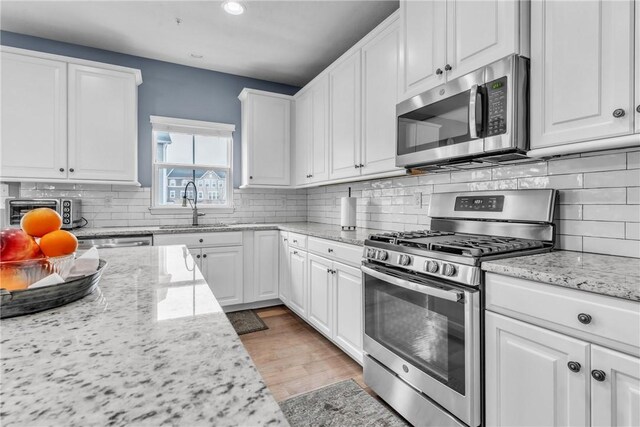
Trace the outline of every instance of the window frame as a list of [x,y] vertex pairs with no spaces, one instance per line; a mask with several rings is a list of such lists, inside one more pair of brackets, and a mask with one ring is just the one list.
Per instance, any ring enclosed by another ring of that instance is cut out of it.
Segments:
[[[227,199],[225,204],[219,205],[209,205],[203,204],[198,206],[199,211],[213,211],[219,213],[230,213],[234,212],[233,203],[233,152],[235,125],[231,124],[201,121],[155,116],[149,116],[152,127],[151,137],[152,167],[151,205],[149,209],[152,213],[167,213],[172,214],[183,212],[191,214],[192,210],[190,206],[184,207],[180,205],[160,205],[157,195],[158,187],[158,172],[160,168],[200,169],[205,170],[224,171],[226,175],[226,191]],[[157,156],[157,142],[154,134],[160,131],[182,133],[197,135],[228,137],[227,160],[227,165],[191,164],[159,162]]]

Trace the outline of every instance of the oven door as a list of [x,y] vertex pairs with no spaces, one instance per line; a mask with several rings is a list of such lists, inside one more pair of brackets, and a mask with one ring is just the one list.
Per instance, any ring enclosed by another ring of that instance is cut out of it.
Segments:
[[434,401],[466,424],[472,426],[480,425],[480,306],[478,290],[402,273],[366,262],[362,267],[364,282],[364,352],[382,364],[411,386]]
[[406,167],[439,162],[460,158],[476,156],[484,152],[484,142],[482,138],[483,122],[483,92],[484,76],[482,69],[405,101],[397,106],[397,140],[396,165]]

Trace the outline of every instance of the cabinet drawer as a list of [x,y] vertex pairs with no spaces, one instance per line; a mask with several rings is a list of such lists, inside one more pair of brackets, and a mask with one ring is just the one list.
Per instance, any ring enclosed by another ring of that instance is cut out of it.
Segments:
[[156,246],[165,245],[176,245],[183,244],[192,247],[196,247],[231,246],[238,246],[242,245],[242,232],[215,232],[211,233],[194,233],[172,234],[166,234],[154,235],[154,243]]
[[291,232],[289,232],[288,242],[289,246],[290,246],[306,250],[307,246],[307,236],[305,235],[300,234]]
[[353,245],[345,244],[329,240],[311,237],[308,238],[308,248],[310,252],[314,252],[325,257],[341,262],[352,265],[357,266],[361,264],[363,249],[362,247]]
[[636,352],[640,345],[640,303],[546,284],[522,279],[486,273],[486,310],[500,312],[532,323],[579,337],[591,342],[600,343],[626,351]]

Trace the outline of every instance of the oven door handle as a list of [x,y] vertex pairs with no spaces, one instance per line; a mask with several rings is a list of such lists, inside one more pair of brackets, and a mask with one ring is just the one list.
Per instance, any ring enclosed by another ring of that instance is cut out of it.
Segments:
[[468,112],[470,139],[477,139],[478,137],[476,119],[476,106],[478,94],[478,85],[474,84],[471,88],[470,92],[469,103],[469,114]]
[[362,272],[378,279],[406,289],[428,295],[456,302],[464,300],[464,293],[460,291],[442,289],[425,285],[421,285],[414,283],[382,273],[365,266],[361,266]]

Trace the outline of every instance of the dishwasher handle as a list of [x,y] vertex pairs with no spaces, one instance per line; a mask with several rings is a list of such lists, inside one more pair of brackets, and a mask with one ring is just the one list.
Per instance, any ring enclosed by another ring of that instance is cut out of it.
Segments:
[[105,243],[93,245],[98,249],[105,248],[122,248],[131,247],[148,246],[149,244],[148,242],[144,241],[136,241],[134,242],[112,243]]

